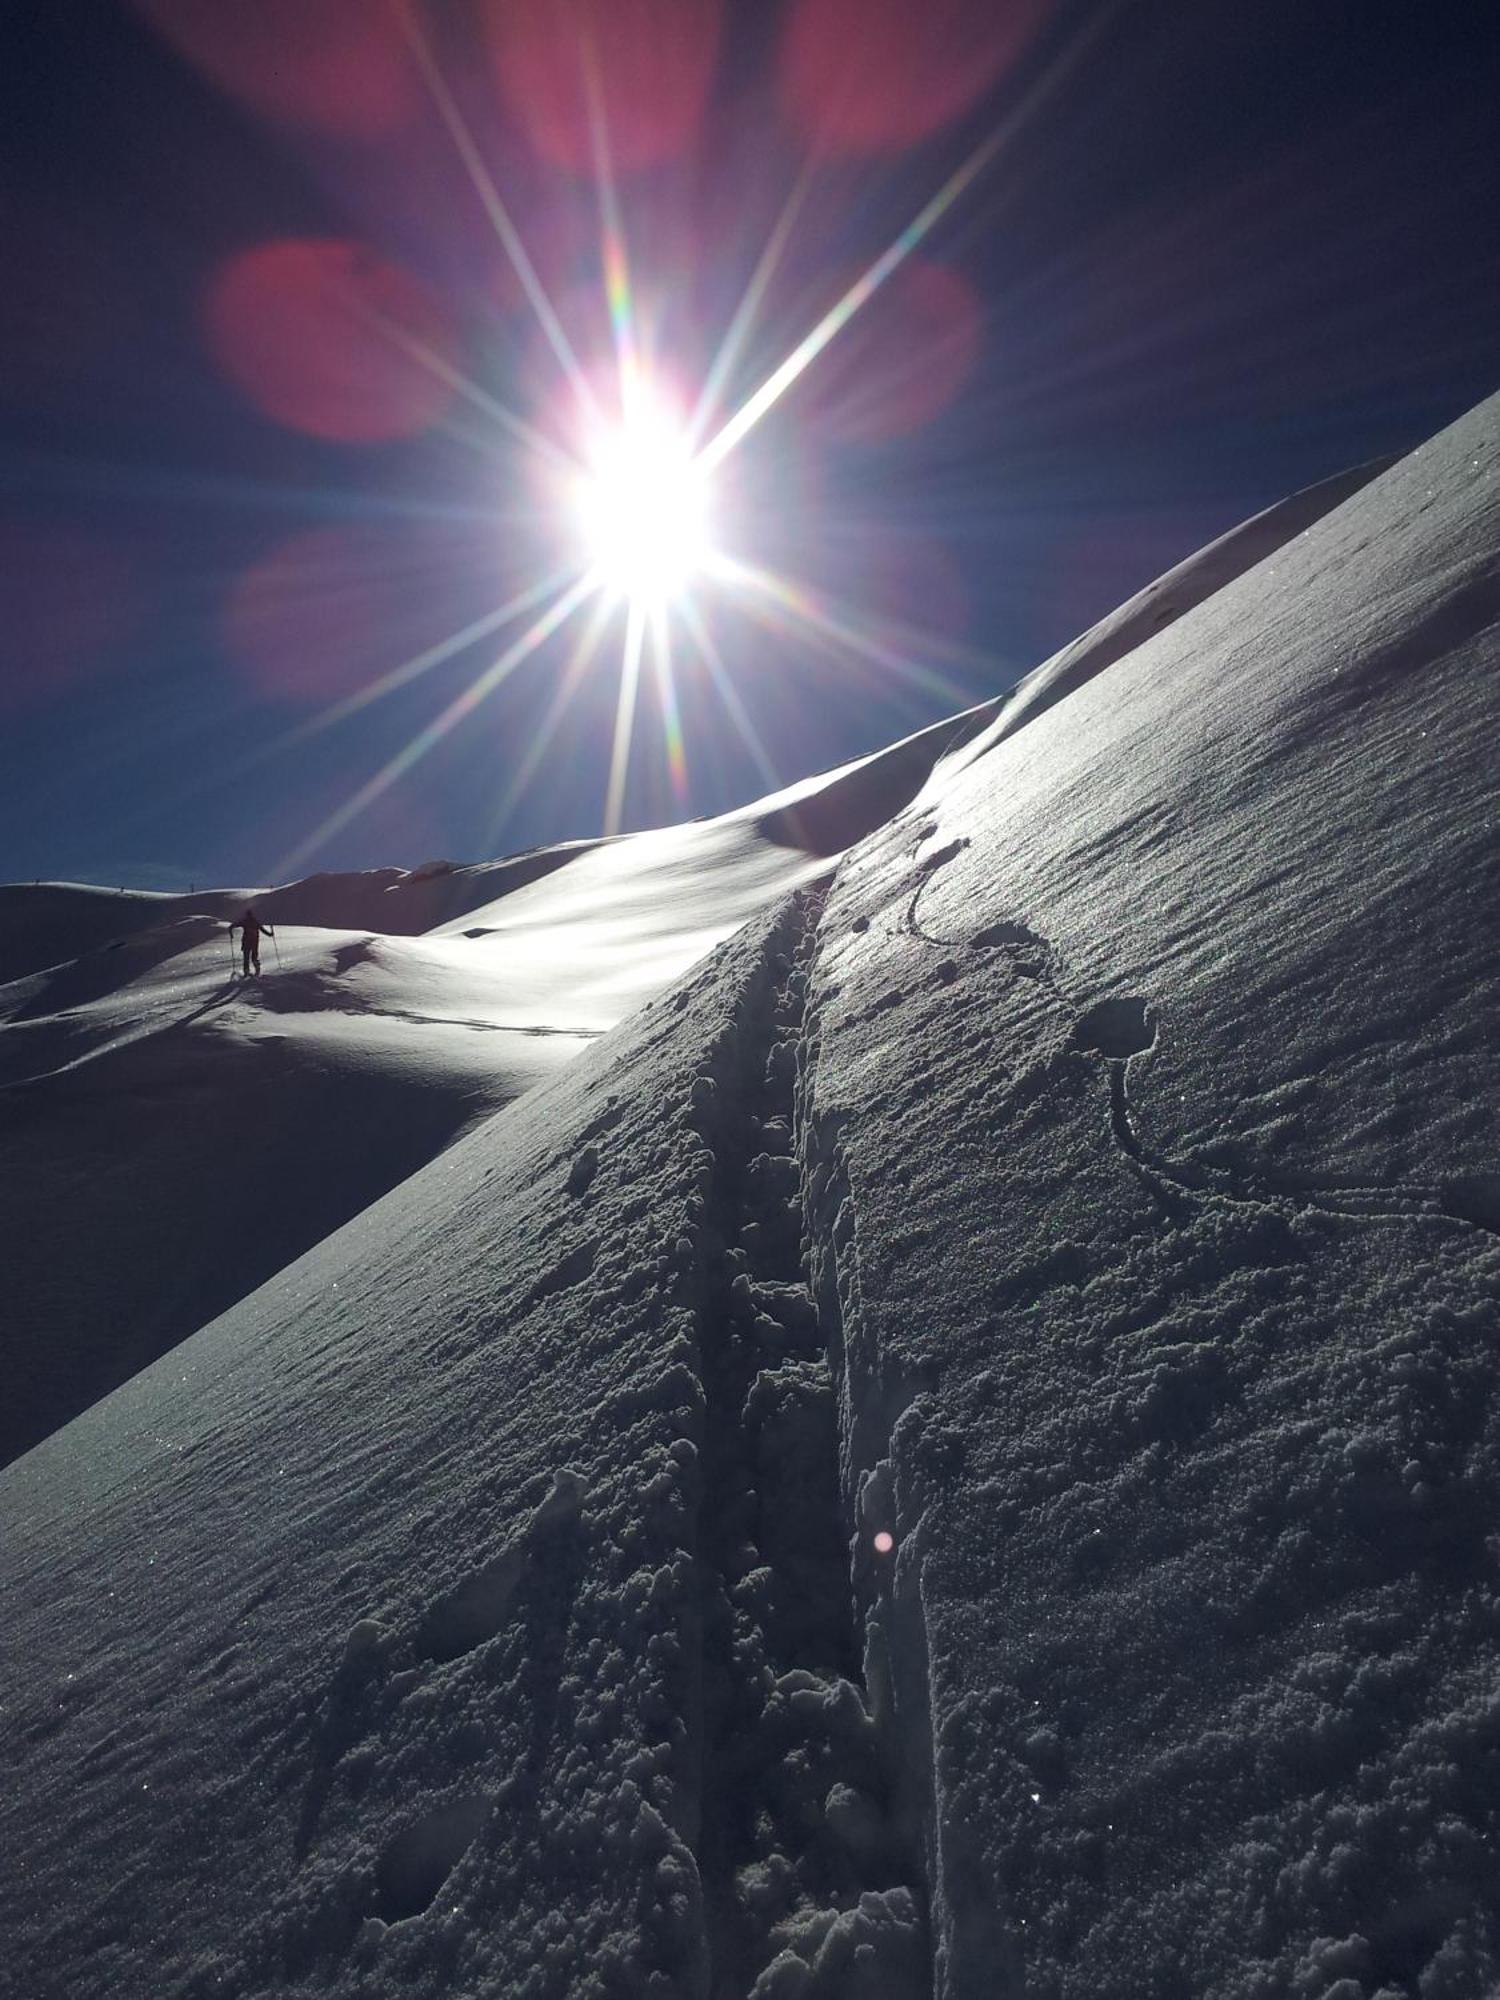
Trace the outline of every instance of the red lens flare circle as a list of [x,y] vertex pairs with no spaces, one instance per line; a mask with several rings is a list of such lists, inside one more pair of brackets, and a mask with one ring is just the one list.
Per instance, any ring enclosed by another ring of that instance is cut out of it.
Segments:
[[399,28],[395,10],[374,0],[134,0],[137,9],[158,33],[214,83],[259,112],[283,122],[344,138],[385,138],[412,119],[422,103],[422,85]]
[[823,438],[839,443],[872,444],[911,434],[927,425],[954,402],[973,371],[983,340],[983,308],[973,284],[957,269],[914,258],[902,265],[854,316],[807,373],[804,410]]
[[719,0],[486,0],[483,16],[494,74],[506,108],[544,161],[575,173],[592,175],[596,164],[595,109],[601,110],[609,160],[615,169],[634,169],[682,158],[697,137],[709,100],[719,48],[722,10]]
[[414,435],[434,423],[455,394],[447,373],[458,365],[457,343],[431,294],[407,272],[345,239],[283,239],[259,245],[230,259],[213,277],[203,302],[203,325],[214,356],[224,372],[262,413],[293,430],[340,442],[377,442]]
[[820,150],[848,154],[890,153],[921,142],[970,109],[1014,64],[1050,8],[1050,0],[796,0],[787,16],[779,52],[778,79],[782,101],[802,134]]

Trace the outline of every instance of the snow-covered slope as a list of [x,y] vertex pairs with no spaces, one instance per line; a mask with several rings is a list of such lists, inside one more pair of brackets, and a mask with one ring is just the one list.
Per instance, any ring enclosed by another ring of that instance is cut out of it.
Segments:
[[921,821],[876,835],[842,868],[819,933],[806,1059],[808,1187],[827,1319],[842,1327],[844,1479],[862,1534],[892,1532],[895,1561],[859,1567],[921,1803],[940,1993],[1485,1996],[1500,1991],[1500,1707],[1500,1176],[1495,1137],[1500,1054],[1500,403],[1491,402],[1285,549],[975,762]]
[[[1478,2000],[1500,1987],[1499,1826],[1500,1245],[1493,1112],[1500,1001],[1494,752],[1500,579],[1500,406],[1492,402],[986,748],[892,791],[895,816],[536,1086],[253,1294],[0,1474],[9,1648],[1,1682],[7,1973],[30,1996],[459,1993],[832,2000],[1147,1995]],[[541,953],[540,883],[420,947]],[[577,880],[579,940],[610,906],[606,874]],[[609,939],[577,983],[605,995],[630,958]],[[675,916],[683,963],[709,939]]]
[[[248,1291],[427,1161],[475,1121],[532,1087],[767,904],[819,876],[834,858],[1049,704],[1285,543],[1374,474],[1369,466],[1328,481],[1257,516],[1154,583],[999,700],[721,818],[612,841],[577,842],[486,864],[317,876],[272,890],[203,891],[177,897],[64,884],[0,886],[0,1206],[9,1222],[0,1251],[0,1291],[10,1307],[0,1355],[11,1388],[0,1423],[0,1464],[15,1456]],[[242,987],[225,927],[251,898],[279,933],[265,951],[265,982]]]
[[[916,1888],[880,1825],[881,1757],[858,1695],[836,1673],[856,1656],[836,1504],[834,1411],[810,1301],[798,1285],[790,1128],[795,1034],[809,907],[762,925],[250,1298],[8,1470],[8,1607],[27,1644],[32,1695],[6,1687],[7,1738],[32,1782],[57,1785],[58,1818],[27,1830],[26,1887],[5,1912],[13,1957],[48,1992],[369,1991],[397,1979],[431,1990],[704,1992],[706,1896],[723,1963],[746,1959],[730,1891],[743,1848],[738,1722],[746,1691],[726,1673],[728,1607],[706,1610],[701,1570],[765,1476],[735,1435],[738,1411],[702,1336],[721,1310],[788,1376],[784,1403],[762,1390],[764,1455],[775,1457],[789,1628],[763,1669],[776,1679],[776,1725],[811,1764],[780,1809],[793,1823],[840,1782],[849,1794],[850,1847],[801,1864],[829,1910],[872,1878],[869,1916],[842,1920],[843,1953],[867,1929],[918,1952]],[[462,1914],[451,1869],[484,1874],[482,1923]],[[721,1237],[730,1213],[745,1243],[746,1284],[736,1294]],[[84,1922],[60,1885],[98,1876]],[[788,1901],[781,1869],[766,1864],[765,1905]]]
[[1261,511],[1176,565],[1023,678],[1009,696],[995,704],[992,717],[937,764],[932,783],[934,789],[1058,701],[1245,574],[1310,532],[1318,522],[1388,468],[1391,459],[1369,461],[1312,485]]
[[355,874],[319,874],[272,890],[264,887],[197,891],[184,895],[53,882],[0,885],[0,983],[8,983],[84,955],[115,948],[128,937],[189,917],[207,917],[228,925],[251,899],[275,922],[334,929],[370,929],[385,935],[418,935],[555,871],[597,843],[581,841],[535,850],[492,863],[464,866],[433,860],[411,869],[383,868]]
[[507,1017],[507,995],[447,943],[318,929],[281,929],[279,970],[243,985],[228,971],[223,927],[195,918],[133,936],[102,963],[121,983],[84,999],[83,978],[96,963],[76,961],[1,993],[15,1009],[0,1042],[0,1203],[7,1218],[0,1273],[7,1309],[1,1351],[10,1389],[0,1436],[7,1457],[25,1448],[245,1293],[439,1152],[462,1128],[533,1085],[587,1043],[580,1032]]
[[[226,926],[251,893],[113,897],[71,885],[19,886],[0,893],[0,921],[14,917],[8,964],[31,967],[0,989],[0,1141],[0,1295],[8,1301],[0,1352],[10,1391],[0,1421],[0,1460],[14,1457],[271,1275],[437,1154],[463,1130],[532,1087],[756,913],[829,869],[831,857],[907,801],[956,733],[951,723],[729,816],[607,842],[579,843],[487,866],[317,877],[253,897],[277,935],[262,945],[263,978],[242,982]],[[352,929],[362,918],[383,920],[387,930]]]

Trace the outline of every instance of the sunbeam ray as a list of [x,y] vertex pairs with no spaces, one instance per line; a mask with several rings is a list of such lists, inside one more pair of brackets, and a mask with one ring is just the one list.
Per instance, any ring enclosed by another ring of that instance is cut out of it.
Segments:
[[[196,774],[178,785],[172,795],[175,803],[184,804],[207,793],[220,790],[284,755],[287,751],[329,729],[366,706],[498,630],[543,599],[577,569],[556,570],[502,606],[382,676],[377,681],[273,737],[226,760],[200,766]],[[187,736],[199,725],[181,724],[182,735]]]
[[662,718],[669,777],[674,800],[680,809],[688,803],[689,789],[685,746],[672,669],[669,622],[664,606],[655,606],[651,616],[652,666]]
[[866,614],[843,597],[824,588],[813,593],[805,586],[774,578],[774,572],[743,563],[739,565],[759,582],[773,581],[783,590],[791,590],[801,605],[809,602],[830,621],[837,621],[855,632],[863,629],[866,639],[900,657],[915,655],[970,669],[992,679],[998,675],[1010,677],[1022,669],[1023,661],[1002,659],[999,655],[925,626],[887,613]]
[[889,646],[829,608],[805,588],[790,583],[766,570],[718,553],[710,564],[711,573],[728,589],[740,591],[747,598],[769,602],[796,624],[816,633],[825,640],[895,674],[899,678],[929,693],[963,705],[970,699],[969,690]]
[[501,606],[357,690],[286,732],[271,748],[278,750],[300,743],[340,723],[525,614],[553,593],[576,568],[563,571],[554,571]]
[[455,725],[474,712],[478,705],[549,639],[597,586],[592,573],[579,578],[526,632],[348,800],[273,867],[273,880],[287,880],[322,845],[358,817],[368,806],[430,751]]
[[601,594],[595,598],[591,614],[563,670],[542,719],[491,820],[486,846],[493,847],[506,823],[538,771],[566,711],[593,661],[611,613],[609,601]]
[[393,0],[395,11],[443,121],[468,172],[470,181],[523,287],[547,339],[578,402],[592,415],[596,409],[593,394],[521,237],[483,159],[408,0]]
[[876,291],[919,245],[933,226],[997,153],[1002,135],[993,133],[973,152],[889,246],[851,286],[699,453],[700,461],[710,469],[718,465],[762,419]]
[[634,413],[639,383],[639,366],[625,233],[612,166],[597,51],[590,36],[583,38],[580,48],[600,209],[602,274],[619,378],[621,415],[628,425]]
[[762,739],[750,719],[706,622],[690,598],[686,598],[677,606],[678,614],[707,668],[717,693],[764,781],[773,789],[779,789],[784,781],[774,765]]
[[815,176],[811,159],[805,163],[770,234],[704,378],[688,428],[688,440],[695,452],[723,385],[744,346],[765,293],[781,261],[796,220]]
[[558,444],[477,385],[429,345],[390,319],[351,299],[354,313],[476,408],[490,416],[505,432],[565,471],[576,470],[575,462]]
[[618,833],[623,815],[624,797],[637,698],[645,619],[640,605],[633,600],[628,607],[603,828],[606,837]]
[[915,250],[945,214],[1031,118],[1117,11],[1115,5],[1101,8],[1094,19],[1005,120],[981,140],[897,236],[703,448],[698,458],[707,470],[717,466],[763,418],[868,300]]

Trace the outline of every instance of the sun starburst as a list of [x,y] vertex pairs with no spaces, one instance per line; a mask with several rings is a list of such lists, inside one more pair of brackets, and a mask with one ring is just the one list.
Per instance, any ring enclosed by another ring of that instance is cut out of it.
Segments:
[[[542,732],[550,740],[566,700],[575,699],[612,624],[620,637],[603,819],[606,834],[622,827],[642,689],[653,692],[664,736],[664,765],[679,806],[689,806],[687,752],[673,663],[675,630],[685,643],[687,667],[716,695],[759,770],[776,777],[703,615],[709,600],[841,657],[850,669],[932,699],[966,692],[934,669],[934,660],[957,655],[907,621],[860,612],[749,556],[724,466],[909,259],[1041,100],[1042,88],[981,140],[737,405],[721,401],[806,199],[811,166],[801,174],[706,365],[675,373],[663,364],[661,294],[642,315],[612,163],[598,51],[582,36],[576,56],[590,126],[601,304],[613,351],[607,358],[572,337],[489,167],[409,0],[397,6],[429,93],[532,312],[560,380],[551,411],[522,417],[465,377],[458,384],[472,410],[493,414],[514,464],[526,463],[538,512],[552,519],[550,584],[517,592],[497,613],[400,666],[305,728],[336,721],[447,657],[473,633],[487,634],[530,612],[530,623],[428,726],[286,859],[302,860],[422,756],[591,604],[586,634],[573,647]],[[537,748],[518,765],[507,803],[540,767]],[[452,364],[414,349],[413,359],[453,376]]]

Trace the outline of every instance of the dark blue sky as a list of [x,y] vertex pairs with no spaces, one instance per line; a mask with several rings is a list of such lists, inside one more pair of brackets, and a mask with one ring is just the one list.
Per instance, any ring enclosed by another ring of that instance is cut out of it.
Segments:
[[[605,48],[603,89],[638,312],[664,364],[692,379],[712,352],[790,195],[801,202],[723,399],[731,412],[990,131],[1010,130],[990,166],[730,460],[723,538],[790,586],[794,609],[704,593],[702,613],[740,720],[684,632],[672,648],[687,784],[675,786],[656,680],[647,672],[624,803],[627,827],[724,807],[859,753],[997,690],[1163,568],[1252,510],[1349,463],[1412,445],[1500,384],[1500,62],[1486,7],[1348,0],[1082,5],[964,0],[863,8],[864,34],[842,33],[841,0],[717,8],[703,0],[687,36]],[[428,90],[375,0],[341,15],[354,39],[330,49],[215,41],[213,0],[10,0],[0,64],[0,879],[60,876],[164,886],[263,880],[296,855],[301,869],[476,858],[600,830],[616,716],[620,631],[559,701],[573,627],[526,662],[316,849],[311,836],[458,697],[526,622],[454,653],[341,721],[327,712],[541,579],[551,556],[534,476],[486,405],[553,427],[562,379]],[[596,184],[551,52],[510,34],[505,0],[434,13],[439,71],[580,356],[604,324]],[[401,356],[330,338],[305,285],[332,261],[376,318],[406,330]],[[943,21],[960,56],[899,46],[903,20]],[[611,18],[647,22],[659,0],[629,0]]]

